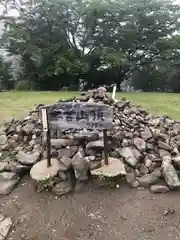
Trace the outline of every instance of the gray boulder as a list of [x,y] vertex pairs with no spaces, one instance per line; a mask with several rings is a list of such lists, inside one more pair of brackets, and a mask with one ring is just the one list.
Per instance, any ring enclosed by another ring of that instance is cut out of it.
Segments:
[[146,143],[143,139],[139,138],[135,138],[133,141],[135,146],[138,150],[142,152],[145,151],[146,147]]
[[180,182],[176,171],[174,167],[170,162],[170,161],[163,160],[162,167],[162,172],[165,180],[170,189],[177,188],[179,188],[180,186]]
[[38,162],[38,161],[40,158],[40,153],[38,152],[24,153],[26,152],[20,151],[17,156],[17,161],[21,163],[21,164],[28,165],[33,165]]
[[144,176],[137,178],[138,182],[139,182],[140,186],[144,187],[148,187],[154,183],[160,178],[161,174],[160,169],[157,169],[151,173],[147,174],[144,175]]
[[131,166],[134,167],[137,165],[138,161],[138,160],[135,155],[134,149],[131,147],[125,147],[121,149],[119,149],[120,156],[121,155],[123,157],[125,162]]
[[78,181],[83,181],[88,180],[88,173],[89,165],[88,161],[84,158],[84,152],[82,148],[80,148],[78,152],[76,154],[72,159],[72,164],[74,171],[76,179],[80,180]]
[[86,149],[96,148],[100,148],[103,149],[104,148],[104,144],[102,140],[98,140],[96,141],[92,141],[87,144]]

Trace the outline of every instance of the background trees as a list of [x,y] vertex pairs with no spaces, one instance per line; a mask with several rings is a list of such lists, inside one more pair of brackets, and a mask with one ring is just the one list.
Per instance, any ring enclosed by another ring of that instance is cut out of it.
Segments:
[[[21,66],[23,70],[20,76],[16,79],[15,84],[18,88],[29,88],[43,90],[58,90],[65,86],[70,86],[77,89],[81,84],[86,88],[102,84],[110,85],[115,83],[120,87],[121,82],[128,79],[136,89],[141,89],[145,91],[180,91],[179,77],[180,73],[179,67],[180,61],[180,37],[179,33],[180,17],[180,6],[176,5],[169,1],[147,0],[125,0],[121,1],[115,0],[110,1],[106,0],[102,1],[90,0],[56,0],[50,1],[46,0],[36,1],[27,0],[19,4],[19,1],[2,1],[6,10],[3,12],[1,17],[5,22],[6,30],[2,37],[1,46],[7,49],[10,55],[19,55],[21,58]],[[18,13],[16,17],[7,17],[7,13],[11,9],[16,9]]]

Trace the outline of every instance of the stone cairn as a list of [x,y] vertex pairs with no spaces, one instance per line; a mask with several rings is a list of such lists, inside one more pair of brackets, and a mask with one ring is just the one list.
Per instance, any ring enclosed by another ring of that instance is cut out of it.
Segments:
[[[80,97],[59,101],[75,101],[104,103],[112,106],[114,115],[113,124],[113,128],[108,133],[109,148],[108,153],[110,158],[115,158],[121,161],[124,174],[120,177],[124,179],[128,185],[134,188],[149,188],[152,193],[165,193],[172,189],[179,189],[180,185],[179,175],[180,171],[180,123],[165,117],[154,117],[144,110],[131,104],[130,102],[124,99],[113,101],[104,88],[100,88],[83,93]],[[39,109],[43,106],[40,105],[23,120],[13,120],[3,125],[0,129],[0,194],[7,194],[11,192],[18,183],[21,177],[25,174],[29,172],[33,165],[42,159],[46,158],[46,148]],[[103,158],[103,132],[96,130],[89,130],[85,129],[60,131],[51,125],[51,143],[52,147],[51,152],[51,157],[59,160],[59,171],[57,175],[57,182],[52,185],[52,191],[60,195],[65,194],[72,190],[72,180],[72,174],[76,184],[88,181],[91,172],[99,167]]]

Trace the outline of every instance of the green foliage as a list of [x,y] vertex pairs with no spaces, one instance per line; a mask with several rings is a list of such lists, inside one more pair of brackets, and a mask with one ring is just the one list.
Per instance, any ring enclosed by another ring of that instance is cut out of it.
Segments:
[[[149,1],[139,0],[122,0],[124,1],[112,0],[99,1],[93,0],[60,0],[48,1],[50,0],[35,1],[33,5],[31,0],[27,0],[21,7],[16,9],[20,16],[16,19],[4,17],[7,27],[2,39],[3,47],[7,48],[10,54],[21,55],[23,74],[20,79],[27,79],[27,84],[21,80],[16,85],[16,89],[23,89],[56,90],[60,89],[64,86],[74,86],[79,87],[80,79],[84,81],[84,83],[87,88],[101,84],[111,85],[113,83],[117,83],[118,87],[123,80],[128,79],[132,79],[132,83],[136,89],[140,88],[146,91],[153,91],[159,89],[163,91],[167,88],[180,91],[180,87],[177,81],[179,76],[180,42],[179,38],[180,16],[180,6],[174,4],[170,1],[154,0]],[[5,4],[7,10],[16,7],[9,1],[2,0],[2,4]],[[170,73],[169,69],[173,69],[173,73]],[[163,79],[165,74],[168,79]]]
[[47,191],[51,190],[52,188],[57,182],[58,181],[56,177],[50,177],[52,178],[48,178],[44,180],[38,182],[38,188],[37,190],[38,192]]
[[117,187],[117,183],[115,179],[116,178],[112,178],[103,176],[99,176],[98,179],[98,185],[102,187],[114,188]]
[[20,80],[16,82],[15,85],[15,90],[20,90],[20,91],[24,90],[28,91],[26,90],[32,90],[33,88],[33,82],[32,82],[29,80]]
[[3,90],[5,90],[13,88],[13,83],[11,77],[12,79],[12,77],[9,70],[10,70],[10,65],[9,63],[4,61],[3,58],[0,57],[0,91]]

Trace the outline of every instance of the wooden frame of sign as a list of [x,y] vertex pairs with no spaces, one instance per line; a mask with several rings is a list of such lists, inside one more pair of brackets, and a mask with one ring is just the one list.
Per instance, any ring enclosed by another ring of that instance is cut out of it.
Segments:
[[94,129],[103,130],[104,148],[104,156],[105,164],[108,165],[108,146],[107,129],[111,129],[113,125],[113,113],[112,109],[109,105],[93,103],[75,102],[59,102],[59,103],[49,106],[42,108],[41,110],[43,129],[46,134],[47,156],[47,167],[51,167],[51,152],[50,129],[50,124],[55,125],[58,129],[62,130],[71,129],[84,129],[82,128],[90,129]]

